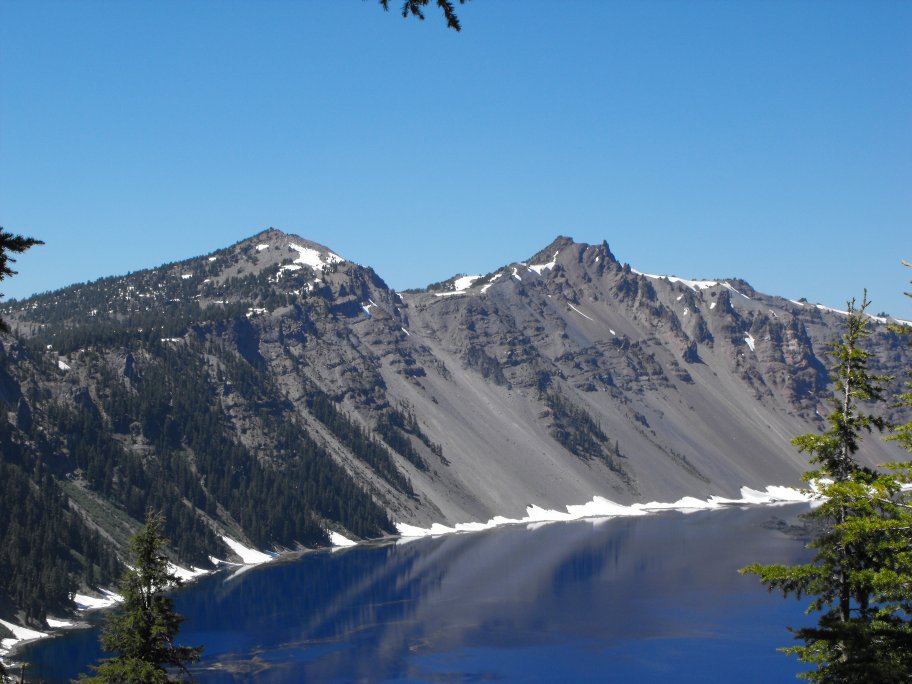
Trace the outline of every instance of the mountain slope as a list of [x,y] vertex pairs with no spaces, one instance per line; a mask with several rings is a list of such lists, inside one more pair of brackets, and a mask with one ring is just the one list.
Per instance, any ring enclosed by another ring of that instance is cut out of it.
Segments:
[[[393,533],[395,521],[424,526],[523,515],[529,503],[555,509],[599,495],[623,502],[736,493],[742,485],[796,484],[806,460],[788,444],[792,436],[821,427],[829,385],[822,350],[840,334],[841,314],[756,292],[743,281],[692,281],[641,274],[614,258],[607,245],[587,246],[562,237],[524,263],[511,264],[483,277],[458,276],[420,291],[394,293],[373,270],[346,261],[325,247],[272,229],[210,255],[9,303],[1,312],[13,329],[0,354],[0,399],[7,408],[2,465],[36,491],[54,490],[58,527],[73,527],[73,542],[48,555],[69,554],[66,570],[54,577],[53,600],[15,580],[50,559],[6,550],[12,580],[0,590],[0,611],[40,623],[46,609],[66,610],[66,588],[110,581],[118,553],[148,507],[164,510],[176,561],[206,567],[210,557],[232,557],[222,534],[259,547],[325,544],[327,528],[357,538]],[[896,375],[910,366],[909,352],[878,322],[871,342],[879,371]],[[867,458],[875,463],[900,457],[891,448],[869,439]],[[3,538],[20,539],[31,521],[11,516]]]

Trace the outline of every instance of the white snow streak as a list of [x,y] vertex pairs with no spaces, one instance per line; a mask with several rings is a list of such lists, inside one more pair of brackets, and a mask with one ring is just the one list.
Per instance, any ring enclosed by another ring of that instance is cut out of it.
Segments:
[[512,272],[512,276],[518,280],[519,281],[523,280],[522,279],[518,272],[518,269],[515,267],[513,267]]
[[664,279],[672,283],[681,283],[695,291],[706,289],[717,286],[723,287],[746,299],[751,298],[737,290],[727,282],[723,281],[686,279],[675,276],[648,274],[631,268],[631,272],[652,279]]
[[750,349],[751,351],[755,351],[755,340],[748,332],[748,334],[744,339],[744,340]]
[[63,371],[66,371],[71,370],[71,367],[61,359],[58,358],[57,364],[59,369]]
[[578,309],[572,304],[568,303],[568,306],[576,312],[578,313],[585,318],[591,321],[595,321],[591,317],[587,315]]
[[261,243],[261,244],[256,245],[256,251],[262,251],[269,248],[270,245],[265,243]]
[[488,290],[495,281],[501,277],[502,273],[497,273],[492,277],[490,281],[481,288],[481,292],[484,293]]

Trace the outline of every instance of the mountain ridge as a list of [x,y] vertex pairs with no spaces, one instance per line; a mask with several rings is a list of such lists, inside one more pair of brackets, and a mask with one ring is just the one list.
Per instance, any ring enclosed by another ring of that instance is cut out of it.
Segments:
[[[616,259],[605,242],[591,246],[561,235],[524,262],[513,262],[480,277],[457,275],[421,290],[394,292],[373,269],[347,261],[328,247],[270,228],[234,244],[197,257],[6,303],[0,313],[13,330],[0,351],[0,401],[6,406],[4,467],[21,479],[48,483],[66,504],[57,525],[68,525],[89,540],[51,555],[68,555],[67,571],[27,607],[36,589],[20,578],[27,567],[7,553],[15,586],[0,587],[0,610],[39,625],[48,609],[68,610],[63,587],[91,586],[112,577],[126,537],[149,506],[166,510],[175,560],[204,567],[210,556],[233,557],[219,538],[224,534],[258,547],[326,544],[327,529],[360,538],[394,533],[394,521],[423,527],[522,515],[530,504],[557,509],[601,496],[622,502],[736,495],[742,486],[797,483],[806,460],[789,445],[790,437],[821,427],[829,384],[822,349],[840,334],[840,313],[758,292],[741,280],[697,280],[643,274]],[[912,363],[896,335],[874,319],[874,370],[895,376]],[[894,448],[869,439],[864,457],[873,463],[899,459]]]

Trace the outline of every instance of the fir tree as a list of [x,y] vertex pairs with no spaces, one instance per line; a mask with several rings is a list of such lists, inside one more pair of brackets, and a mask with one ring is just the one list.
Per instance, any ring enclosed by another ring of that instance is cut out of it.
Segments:
[[[0,227],[0,281],[15,274],[10,265],[16,261],[10,255],[10,253],[22,253],[31,247],[40,244],[45,244],[41,241],[33,238],[16,235],[7,231]],[[8,331],[8,325],[0,318],[0,331]]]
[[[170,570],[168,559],[162,552],[167,543],[161,532],[164,524],[163,515],[148,511],[144,527],[129,541],[134,565],[124,573],[120,586],[124,601],[121,609],[109,616],[100,640],[104,649],[117,655],[102,661],[93,677],[84,677],[79,681],[100,684],[156,684],[174,681],[192,681],[186,666],[199,660],[202,648],[176,645],[174,641],[184,618],[173,610],[173,601],[165,592],[181,584],[181,580]],[[176,680],[169,676],[168,668],[181,672],[181,678]]]
[[[904,424],[893,427],[892,434],[887,438],[897,442],[903,447],[912,454],[912,419]],[[912,409],[912,379],[905,382],[909,390],[896,396],[897,401],[896,406]],[[910,347],[912,347],[912,328],[908,325],[895,325],[890,327],[895,333],[908,338]],[[904,260],[903,265],[912,269],[912,264]],[[905,292],[906,296],[912,298],[912,292]],[[906,373],[912,378],[912,368]]]
[[818,551],[812,563],[793,566],[755,564],[741,571],[758,575],[770,590],[813,598],[806,612],[821,612],[817,626],[793,630],[797,640],[805,644],[782,649],[817,668],[799,676],[817,682],[907,682],[912,680],[912,492],[902,486],[912,480],[910,464],[888,464],[887,474],[861,466],[854,457],[864,433],[884,428],[884,420],[861,409],[861,403],[881,401],[881,378],[868,371],[869,354],[860,346],[869,333],[866,296],[858,310],[850,301],[845,335],[832,349],[835,389],[834,408],[828,417],[830,429],[824,433],[798,436],[792,443],[812,455],[811,462],[820,466],[803,477],[817,487],[821,504],[807,515],[823,530],[808,546]]

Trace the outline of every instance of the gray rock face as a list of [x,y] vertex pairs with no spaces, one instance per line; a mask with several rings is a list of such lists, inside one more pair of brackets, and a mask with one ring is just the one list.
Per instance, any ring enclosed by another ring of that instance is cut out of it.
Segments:
[[[162,337],[161,344],[206,359],[212,377],[209,392],[223,419],[233,426],[235,438],[267,461],[276,438],[257,415],[265,410],[305,428],[395,521],[423,525],[488,519],[495,515],[522,516],[530,503],[554,509],[602,496],[622,502],[677,499],[683,496],[738,495],[740,486],[797,485],[807,460],[788,443],[795,435],[822,428],[829,388],[824,353],[827,343],[840,336],[842,315],[756,292],[744,281],[695,281],[641,274],[616,259],[606,244],[586,246],[562,236],[533,257],[474,280],[455,277],[421,291],[394,293],[372,269],[342,260],[325,247],[272,229],[214,254],[104,282],[110,329],[132,330],[150,306],[183,310],[183,324]],[[144,357],[97,337],[78,352],[96,359],[94,367],[70,352],[68,377],[48,379],[43,388],[84,409],[96,411],[111,376],[125,383],[143,375]],[[98,305],[102,285],[92,284],[6,307],[2,314],[23,337],[49,335],[42,324],[65,329]],[[383,476],[314,412],[314,393],[324,397],[388,451],[410,490]],[[876,370],[896,375],[912,365],[910,353],[884,325],[875,322]],[[236,389],[224,369],[235,360],[267,378],[277,395],[255,403]],[[897,448],[869,439],[863,457],[874,463],[902,458]]]

